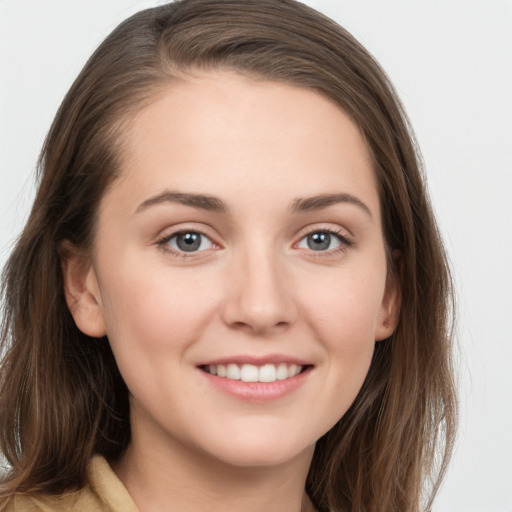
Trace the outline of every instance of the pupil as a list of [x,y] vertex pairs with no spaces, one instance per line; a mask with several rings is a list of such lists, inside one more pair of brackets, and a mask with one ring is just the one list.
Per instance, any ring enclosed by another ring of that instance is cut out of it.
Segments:
[[191,252],[198,249],[201,243],[201,235],[197,233],[186,233],[182,234],[178,234],[176,242],[179,249],[187,252]]
[[308,236],[307,242],[310,249],[315,250],[323,250],[328,249],[329,245],[330,245],[331,237],[329,233],[315,233]]

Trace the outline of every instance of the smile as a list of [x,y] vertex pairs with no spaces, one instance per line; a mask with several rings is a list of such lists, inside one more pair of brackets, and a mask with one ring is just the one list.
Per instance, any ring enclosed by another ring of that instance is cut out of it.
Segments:
[[299,375],[307,367],[296,364],[278,363],[280,364],[266,364],[259,366],[251,364],[239,364],[232,363],[228,364],[205,365],[200,368],[211,375],[232,380],[239,380],[245,382],[253,382],[270,383],[285,380]]

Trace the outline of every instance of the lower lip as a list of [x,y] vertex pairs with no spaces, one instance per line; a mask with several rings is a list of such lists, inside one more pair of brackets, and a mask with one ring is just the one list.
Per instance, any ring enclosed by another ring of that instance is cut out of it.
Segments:
[[292,393],[305,383],[313,367],[308,367],[299,374],[293,377],[268,383],[260,382],[247,382],[220,377],[212,375],[200,369],[199,370],[209,382],[213,386],[222,391],[238,398],[251,401],[269,401],[276,400]]

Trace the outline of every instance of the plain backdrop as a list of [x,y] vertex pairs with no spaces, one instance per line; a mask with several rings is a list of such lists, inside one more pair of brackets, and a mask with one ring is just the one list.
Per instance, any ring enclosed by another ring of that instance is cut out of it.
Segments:
[[[512,512],[512,340],[509,324],[512,318],[512,17],[512,2],[504,0],[311,0],[306,2],[337,20],[350,31],[376,56],[395,84],[412,120],[425,160],[431,194],[453,266],[457,288],[459,312],[458,334],[461,423],[456,453],[433,512]],[[92,51],[120,21],[139,9],[158,4],[154,1],[114,0],[0,0],[0,266],[4,263],[13,242],[25,222],[33,197],[33,173],[39,150],[60,101]]]

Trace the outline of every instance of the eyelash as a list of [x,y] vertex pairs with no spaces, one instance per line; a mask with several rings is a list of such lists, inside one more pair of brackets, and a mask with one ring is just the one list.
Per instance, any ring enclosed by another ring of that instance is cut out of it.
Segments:
[[[317,258],[334,257],[350,248],[354,246],[354,242],[339,230],[331,228],[322,228],[310,231],[306,233],[300,238],[299,243],[307,237],[319,233],[323,233],[333,235],[338,238],[340,242],[340,246],[334,249],[323,251],[319,251],[309,250],[310,256]],[[181,234],[193,233],[206,237],[214,246],[216,245],[206,233],[198,229],[191,229],[189,230],[181,230],[164,236],[157,240],[156,245],[163,251],[176,257],[185,259],[195,257],[198,252],[194,251],[189,253],[177,251],[169,247],[168,243],[175,237]]]
[[323,251],[319,251],[309,250],[309,256],[315,258],[324,258],[335,257],[345,252],[349,249],[354,246],[354,241],[346,236],[341,229],[329,228],[321,228],[319,229],[315,229],[304,234],[299,241],[299,243],[304,239],[314,234],[321,233],[332,235],[339,239],[340,244],[337,248],[329,250]]
[[175,257],[182,258],[191,258],[197,255],[197,252],[189,252],[191,253],[177,251],[169,247],[168,243],[175,237],[181,234],[193,233],[198,234],[205,237],[210,240],[213,245],[216,245],[211,239],[208,235],[199,229],[195,228],[195,229],[177,231],[167,235],[165,235],[156,242],[156,245],[165,253],[170,254]]

